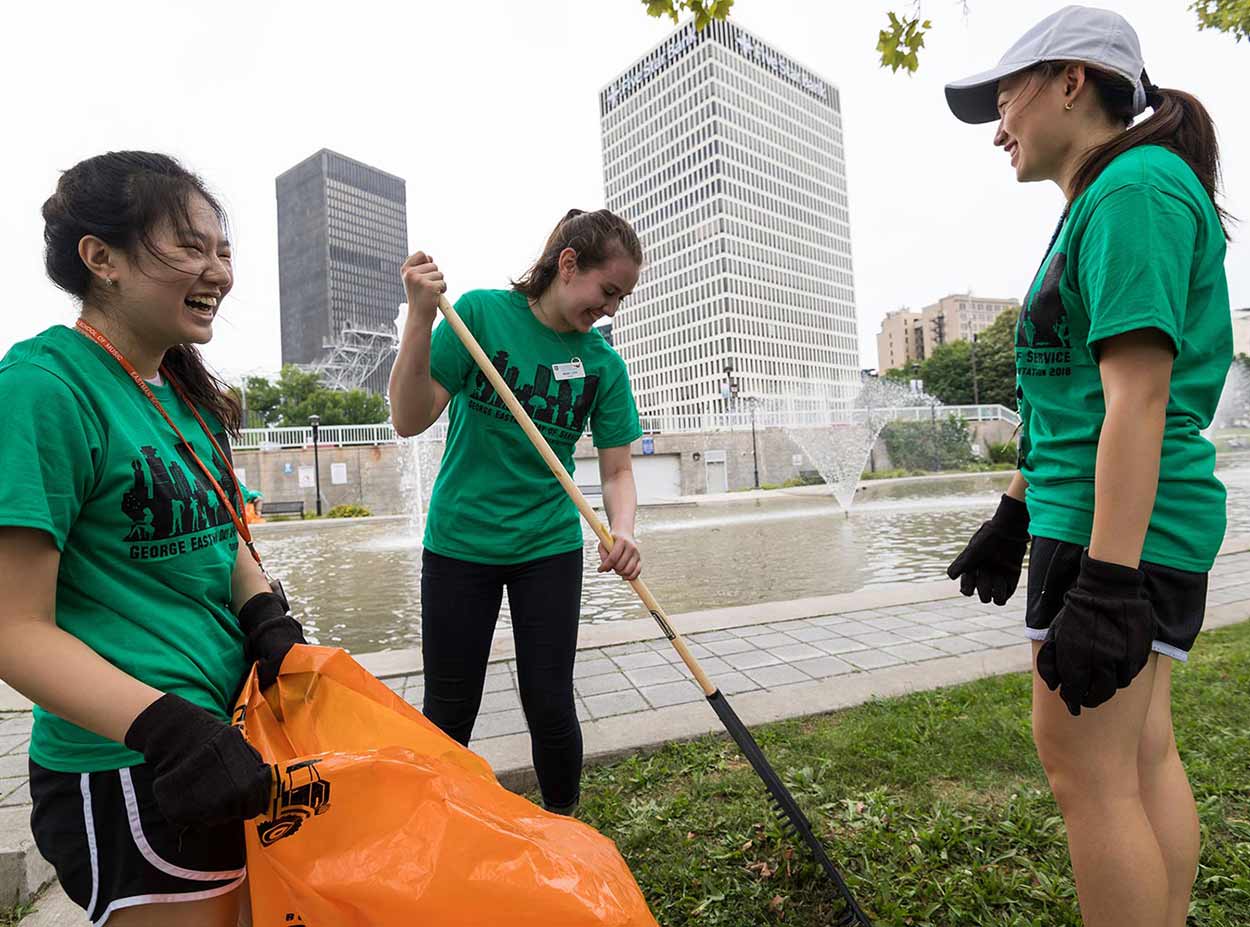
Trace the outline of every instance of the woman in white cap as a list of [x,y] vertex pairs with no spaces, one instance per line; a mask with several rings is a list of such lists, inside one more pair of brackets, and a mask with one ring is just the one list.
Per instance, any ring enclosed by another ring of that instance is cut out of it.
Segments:
[[1030,537],[1026,624],[1036,654],[1032,724],[1038,752],[1063,815],[1083,919],[1092,926],[1177,927],[1184,924],[1199,854],[1199,829],[1194,800],[1173,736],[1170,699],[1171,663],[1185,659],[1202,625],[1208,574],[1225,532],[1225,489],[1214,475],[1215,449],[1200,433],[1212,420],[1233,354],[1225,269],[1226,213],[1215,203],[1219,155],[1211,118],[1194,96],[1150,84],[1133,27],[1115,12],[1068,6],[1034,26],[991,71],[946,86],[953,114],[967,123],[999,122],[993,143],[1005,150],[1020,182],[1051,180],[1061,188],[1067,204],[1020,313],[1016,354],[1021,419],[1020,468],[992,520],[983,525],[948,571],[965,592],[1002,605],[1015,590]]

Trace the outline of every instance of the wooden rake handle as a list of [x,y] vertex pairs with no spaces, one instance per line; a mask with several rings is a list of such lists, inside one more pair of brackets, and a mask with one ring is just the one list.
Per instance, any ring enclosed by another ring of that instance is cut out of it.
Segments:
[[[439,295],[439,308],[444,317],[482,372],[508,407],[514,417],[586,521],[609,551],[614,547],[614,540],[609,530],[600,520],[545,438],[537,428],[504,379],[492,364],[472,333],[445,296]],[[664,635],[672,644],[707,697],[713,695],[717,690],[687,646],[680,634],[673,628],[666,614],[641,578],[629,581],[637,595],[656,621]]]

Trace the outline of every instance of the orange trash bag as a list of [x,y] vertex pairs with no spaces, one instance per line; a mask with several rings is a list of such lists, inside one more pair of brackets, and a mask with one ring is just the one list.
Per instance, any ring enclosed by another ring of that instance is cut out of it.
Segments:
[[287,655],[276,684],[262,695],[253,670],[236,705],[235,722],[274,769],[277,784],[269,812],[245,824],[254,927],[379,927],[507,925],[514,927],[657,927],[637,884],[613,842],[586,825],[545,811],[500,786],[486,762],[448,737],[340,649],[298,645]]

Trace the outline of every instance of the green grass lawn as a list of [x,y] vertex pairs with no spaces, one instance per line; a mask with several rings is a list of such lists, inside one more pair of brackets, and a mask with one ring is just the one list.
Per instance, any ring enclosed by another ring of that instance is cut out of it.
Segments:
[[[1080,924],[1066,849],[1064,828],[1036,757],[1029,730],[1029,678],[1020,674],[865,705],[836,714],[760,727],[755,735],[840,865],[859,901],[877,925],[1057,927]],[[758,779],[728,739],[709,737],[587,772],[581,817],[617,842],[662,925],[824,925],[829,923],[831,887],[807,860],[804,848],[784,841]],[[1248,623],[1202,636],[1192,664],[1176,668],[1174,697],[1179,745],[1195,789],[1203,830],[1203,854],[1189,923],[1217,927],[1250,924],[1250,628]]]
[[[810,817],[874,924],[943,927],[1059,927],[1080,925],[1060,817],[1045,783],[1029,734],[1029,679],[1022,673],[860,706],[837,714],[761,727],[756,738]],[[829,923],[831,887],[807,860],[804,849],[784,842],[759,780],[727,739],[708,737],[586,773],[582,818],[618,842],[662,926],[745,927],[776,924],[821,927]],[[1203,854],[1189,923],[1209,927],[1250,926],[1250,622],[1202,636],[1192,663],[1175,671],[1175,707],[1180,748],[1193,782],[1203,828]],[[0,927],[13,925],[24,910],[0,911]]]

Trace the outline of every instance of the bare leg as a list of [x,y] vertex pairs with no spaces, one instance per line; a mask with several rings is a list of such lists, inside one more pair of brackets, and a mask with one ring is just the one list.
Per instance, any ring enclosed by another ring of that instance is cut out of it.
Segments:
[[1164,858],[1143,802],[1138,771],[1138,755],[1153,694],[1157,659],[1154,655],[1133,683],[1097,709],[1083,709],[1079,717],[1071,717],[1061,699],[1034,674],[1033,699],[1033,730],[1038,753],[1067,826],[1069,850],[1085,927],[1167,927],[1168,881]]
[[253,923],[252,916],[252,907],[250,901],[250,883],[246,878],[237,893],[239,901],[239,912],[237,922],[237,927],[252,927]]
[[1195,802],[1189,782],[1178,753],[1174,736],[1171,708],[1171,676],[1174,662],[1169,658],[1159,657],[1152,698],[1138,755],[1138,766],[1143,804],[1162,852],[1168,878],[1169,897],[1166,927],[1184,927],[1200,853],[1200,831]]

